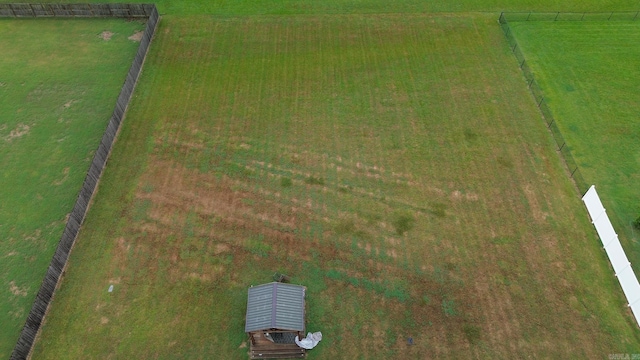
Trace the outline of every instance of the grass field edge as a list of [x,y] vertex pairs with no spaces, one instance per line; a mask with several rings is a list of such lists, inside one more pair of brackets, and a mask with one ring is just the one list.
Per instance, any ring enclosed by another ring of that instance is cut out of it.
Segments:
[[99,181],[120,128],[140,74],[160,18],[155,5],[152,5],[151,13],[147,20],[147,24],[137,52],[123,85],[108,125],[104,133],[99,146],[96,151],[72,211],[69,216],[62,235],[55,252],[18,339],[10,359],[28,359],[32,349],[57,288],[64,273],[69,256],[98,186]]
[[[548,22],[567,21],[571,22],[580,21],[604,21],[597,16],[609,15],[606,21],[640,21],[640,11],[628,12],[614,12],[583,12],[581,19],[573,19],[559,18],[563,14],[579,14],[581,13],[543,12],[502,12],[498,20],[509,45],[511,52],[518,62],[519,67],[526,80],[528,88],[536,103],[541,115],[553,137],[557,146],[556,150],[562,159],[568,174],[583,203],[587,194],[595,185],[588,184],[580,171],[577,163],[573,157],[567,144],[559,129],[550,109],[547,104],[542,90],[537,83],[515,38],[509,25],[509,21],[518,22],[539,21]],[[631,307],[632,303],[627,297],[621,282],[616,282],[618,290],[624,296],[626,308],[624,312],[630,321],[637,330],[640,325],[636,320]],[[608,266],[613,272],[613,264],[605,251]],[[522,16],[527,15],[525,19],[508,19],[509,16]],[[629,16],[634,15],[631,19],[626,18],[612,17],[623,14]],[[587,211],[587,216],[592,224],[595,222]],[[585,14],[596,15],[594,18],[590,17],[585,19]],[[533,14],[535,19],[530,19]]]
[[557,145],[557,151],[559,152],[568,172],[569,176],[573,181],[580,196],[582,196],[588,191],[589,187],[581,173],[558,127],[550,109],[546,104],[543,92],[536,82],[532,72],[529,68],[516,40],[511,31],[507,17],[505,12],[500,14],[499,20],[500,26],[504,33],[512,53],[518,62],[518,65],[527,82],[527,86],[534,98],[541,115],[553,137]]

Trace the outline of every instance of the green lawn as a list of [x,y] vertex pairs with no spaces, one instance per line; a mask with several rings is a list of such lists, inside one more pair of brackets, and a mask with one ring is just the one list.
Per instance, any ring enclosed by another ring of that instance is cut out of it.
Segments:
[[639,353],[640,336],[584,209],[570,181],[493,14],[260,16],[227,19],[205,16],[165,16],[161,22],[132,105],[105,174],[34,353],[34,359],[85,358],[202,358],[239,359],[247,357],[244,317],[247,286],[269,281],[274,271],[281,271],[308,287],[308,331],[323,331],[324,339],[308,358],[601,358],[613,353]]
[[[468,0],[452,1],[430,0],[396,0],[391,3],[386,0],[275,0],[192,0],[184,1],[160,0],[155,2],[161,14],[180,15],[191,15],[206,14],[224,16],[266,15],[282,15],[305,14],[314,15],[327,14],[400,13],[466,12],[536,11],[638,11],[638,2],[634,0],[566,0],[562,1],[554,0]],[[67,3],[74,2],[105,3],[101,0],[43,0],[44,3]],[[129,1],[135,3],[150,3],[148,0]],[[1,2],[13,2],[7,0]]]
[[[115,104],[116,99],[136,50],[138,43],[127,39],[136,30],[142,29],[143,24],[118,20],[15,20],[1,19],[0,25],[0,125],[0,264],[0,358],[8,358],[14,346],[50,261],[65,224],[65,217],[71,210],[89,165],[93,152],[97,147]],[[99,36],[104,30],[114,33],[110,41],[105,41]]]
[[[628,256],[632,264],[640,264],[640,233],[631,223],[640,216],[640,133],[640,103],[637,98],[640,88],[640,48],[634,45],[640,40],[640,22],[616,22],[512,22],[511,26],[525,57],[545,95],[545,99],[553,113],[559,128],[568,144],[580,170],[588,183],[595,184]],[[635,266],[636,275],[640,275],[640,268]]]

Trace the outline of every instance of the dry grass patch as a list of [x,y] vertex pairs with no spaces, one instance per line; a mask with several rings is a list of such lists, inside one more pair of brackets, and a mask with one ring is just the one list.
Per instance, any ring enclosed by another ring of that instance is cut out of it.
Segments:
[[[621,306],[606,264],[581,205],[569,183],[534,103],[523,101],[529,95],[492,15],[377,16],[200,18],[198,29],[187,19],[165,18],[140,89],[142,95],[132,106],[128,122],[101,189],[112,203],[98,201],[60,297],[36,351],[41,358],[55,357],[81,341],[86,346],[74,348],[77,356],[115,353],[121,357],[154,358],[171,356],[245,358],[243,324],[247,286],[270,281],[276,271],[307,287],[308,331],[323,331],[324,339],[309,358],[415,358],[600,357],[616,349],[632,349],[638,339]],[[99,315],[76,309],[93,308],[106,297],[90,291],[115,276],[123,280]],[[126,256],[117,254],[113,240],[108,251],[97,254],[91,245],[122,237],[132,246]],[[71,331],[107,315],[109,324],[90,333]],[[69,296],[86,287],[75,309],[62,304]],[[90,277],[82,274],[97,263],[81,263],[85,257],[95,258],[101,269]],[[63,328],[78,338],[71,339],[55,330]]]

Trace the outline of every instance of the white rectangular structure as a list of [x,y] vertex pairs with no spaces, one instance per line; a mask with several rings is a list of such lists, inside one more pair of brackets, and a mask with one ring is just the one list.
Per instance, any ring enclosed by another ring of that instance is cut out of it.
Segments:
[[602,213],[593,223],[601,239],[603,246],[607,246],[611,242],[617,239],[617,235],[606,213]]
[[630,307],[638,324],[640,325],[640,285],[615,231],[608,217],[594,186],[592,185],[582,198],[607,254]]
[[630,263],[617,237],[616,236],[615,240],[610,242],[608,246],[605,247],[607,254],[614,269],[615,274],[617,275],[629,267]]
[[593,221],[596,221],[598,216],[606,211],[597,193],[594,185],[592,185],[589,190],[585,193],[583,197],[583,201],[585,204]]
[[621,284],[626,284],[622,287],[629,302],[629,304],[633,305],[640,300],[640,285],[634,273],[632,268],[629,266],[626,270],[617,275],[618,279]]

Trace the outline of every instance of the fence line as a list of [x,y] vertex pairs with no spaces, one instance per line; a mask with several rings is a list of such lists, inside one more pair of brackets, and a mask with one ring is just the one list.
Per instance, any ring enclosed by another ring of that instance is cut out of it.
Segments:
[[[81,189],[50,264],[11,356],[11,360],[25,359],[29,356],[43,320],[66,265],[71,250],[74,244],[100,179],[138,79],[151,42],[159,21],[159,15],[154,4],[115,4],[119,10],[112,12],[112,15],[105,15],[101,11],[91,17],[142,17],[138,15],[132,15],[131,9],[142,9],[147,16],[147,24],[136,55],[131,66],[115,106],[114,110],[99,146],[95,153]],[[40,4],[0,4],[0,17],[7,17],[6,13],[2,13],[3,9],[33,9],[32,15],[18,15],[14,13],[13,17],[29,16],[34,17],[52,15],[38,15],[35,9],[39,9]],[[111,5],[89,4],[46,4],[51,9],[67,9],[82,6],[95,10],[106,6],[112,10]],[[57,12],[55,17],[70,17],[87,16],[74,13],[67,15]],[[129,9],[127,13],[124,9]]]
[[[507,16],[511,17],[515,14],[528,14],[525,20],[530,19],[530,15],[539,13],[501,13],[499,20],[500,25],[507,39],[510,48],[517,60],[520,68],[525,76],[529,89],[534,97],[537,105],[548,128],[552,134],[557,146],[557,149],[560,153],[577,188],[581,195],[588,191],[588,186],[581,173],[576,162],[571,154],[570,149],[560,131],[550,109],[545,100],[543,92],[535,80],[533,75],[521,51],[515,38],[512,33],[507,20]],[[557,19],[559,13],[542,13],[545,14],[555,14]]]
[[628,11],[626,12],[620,11],[608,12],[502,12],[501,17],[508,21],[640,21],[640,11]]
[[558,128],[551,112],[545,101],[543,92],[537,84],[529,67],[509,27],[509,21],[640,21],[640,11],[635,12],[622,12],[544,13],[525,12],[513,13],[501,13],[499,22],[511,49],[527,81],[528,86],[546,122],[548,128],[552,133],[561,154],[579,191],[584,194],[582,198],[598,234],[630,307],[638,325],[640,325],[640,285],[615,231],[608,217],[594,186],[588,187],[581,174],[575,161]]
[[600,238],[618,280],[638,325],[640,325],[640,284],[623,249],[616,233],[608,217],[594,186],[592,185],[582,198],[590,216],[593,224]]
[[33,17],[105,17],[128,18],[150,18],[155,10],[155,5],[151,4],[128,4],[124,3],[114,4],[85,4],[81,3],[73,4],[28,3],[10,3],[6,4],[0,4],[0,17],[10,17],[14,18]]

